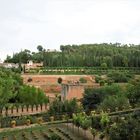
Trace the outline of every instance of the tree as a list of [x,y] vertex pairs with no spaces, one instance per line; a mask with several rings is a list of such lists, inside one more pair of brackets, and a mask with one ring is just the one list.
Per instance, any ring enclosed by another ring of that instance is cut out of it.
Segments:
[[82,101],[83,107],[86,111],[90,111],[98,108],[99,106],[107,96],[113,96],[118,94],[120,95],[123,91],[124,93],[124,89],[119,85],[113,84],[110,86],[105,86],[98,88],[89,88],[85,89],[85,90]]
[[126,95],[122,94],[120,94],[113,96],[109,96],[105,97],[105,98],[100,105],[99,108],[105,111],[108,111],[106,110],[110,109],[110,111],[115,111],[115,108],[123,109],[124,108],[129,108],[130,104],[129,103],[128,97],[127,99]]
[[109,130],[109,132],[110,140],[132,140],[132,139],[136,140],[140,139],[140,122],[138,121],[139,119],[138,117],[138,120],[134,118],[131,116],[129,117],[125,120],[123,120],[118,123],[114,122],[116,123],[112,124]]
[[84,109],[88,111],[94,109],[98,108],[97,107],[100,103],[102,99],[102,95],[100,93],[100,89],[85,89],[84,98],[83,96],[82,102]]
[[132,82],[128,85],[127,92],[127,96],[129,100],[131,105],[134,106],[140,103],[140,79],[135,79],[137,80],[131,81]]
[[41,52],[43,51],[43,47],[40,45],[38,45],[37,48],[38,51]]
[[128,82],[132,77],[133,79],[133,77],[132,73],[131,75],[125,72],[116,72],[118,71],[114,72],[108,73],[108,78],[112,80],[117,83],[122,82]]
[[103,63],[102,62],[101,67],[106,68],[107,68],[107,64],[106,63]]
[[[115,44],[109,43],[111,44],[103,43],[101,44],[92,44],[72,45],[61,45],[60,48],[61,51],[51,52],[46,52],[41,45],[37,46],[38,51],[37,53],[28,53],[23,51],[18,53],[13,54],[12,58],[8,56],[5,62],[10,62],[17,63],[19,62],[18,57],[20,55],[24,52],[24,56],[21,57],[21,62],[25,63],[29,58],[36,61],[39,62],[43,55],[43,58],[44,66],[55,67],[63,66],[64,67],[100,67],[104,68],[121,67],[140,67],[140,45],[130,45],[132,46],[126,45],[119,45],[115,43]],[[29,54],[31,55],[28,59]],[[45,52],[44,54],[41,52]],[[27,59],[22,59],[25,58]]]
[[63,80],[60,76],[57,81],[60,85],[61,84]]

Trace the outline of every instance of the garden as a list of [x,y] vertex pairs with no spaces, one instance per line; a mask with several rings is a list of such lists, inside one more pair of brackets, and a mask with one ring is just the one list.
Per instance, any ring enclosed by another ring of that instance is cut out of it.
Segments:
[[[31,86],[24,85],[20,76],[9,70],[5,69],[0,69],[1,74],[0,81],[1,82],[0,89],[0,96],[1,110],[4,106],[6,112],[7,108],[11,108],[15,105],[26,105],[28,111],[33,111],[35,106],[37,111],[40,105],[40,110],[43,104],[49,105],[49,108],[45,112],[32,114],[28,114],[13,116],[6,113],[4,117],[1,113],[0,120],[0,139],[5,140],[18,140],[22,139],[27,140],[32,140],[36,139],[43,140],[47,139],[50,140],[64,139],[65,140],[86,140],[97,139],[104,140],[102,139],[111,140],[136,140],[140,139],[140,79],[134,75],[126,72],[112,72],[105,75],[96,75],[95,80],[96,83],[100,83],[100,88],[86,88],[83,95],[83,99],[79,103],[76,99],[61,101],[61,97],[59,95],[53,102],[49,102],[42,90],[36,88]],[[80,79],[81,84],[87,81],[84,79]],[[18,109],[14,107],[11,112],[13,112]],[[20,110],[24,113],[24,108]],[[61,85],[61,79],[60,82]]]

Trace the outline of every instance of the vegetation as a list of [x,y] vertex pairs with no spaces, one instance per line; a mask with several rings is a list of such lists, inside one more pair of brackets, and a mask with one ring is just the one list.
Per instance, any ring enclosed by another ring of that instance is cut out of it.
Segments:
[[31,59],[32,60],[36,62],[43,62],[44,66],[55,67],[100,67],[100,66],[104,68],[109,67],[109,68],[114,67],[140,67],[140,46],[138,45],[122,45],[118,43],[112,44],[102,43],[104,44],[93,44],[73,45],[61,45],[60,48],[61,51],[56,51],[50,52],[52,51],[46,51],[41,45],[37,46],[38,52],[32,52],[29,50],[25,50],[18,53],[15,53],[12,57],[8,56],[5,62],[10,62],[17,63],[21,62],[22,63],[27,63],[27,61]]
[[24,127],[21,131],[20,129],[10,130],[4,132],[0,132],[0,139],[4,139],[5,137],[5,139],[18,140],[24,139],[29,140],[45,140],[43,139],[51,140],[55,140],[68,139],[72,139],[70,140],[75,139],[80,140],[81,136],[80,138],[75,134],[73,134],[70,130],[66,130],[66,126],[62,124],[61,123],[61,127],[60,128],[60,124],[54,124],[56,125],[50,124],[52,125],[37,125],[33,127],[25,128]]
[[46,103],[48,102],[48,98],[45,95],[40,89],[36,89],[35,87],[28,86],[23,84],[23,81],[19,74],[11,71],[10,69],[0,68],[0,104],[1,106],[5,106],[7,104],[39,104]]
[[51,115],[64,114],[68,114],[70,118],[70,115],[71,117],[73,113],[76,112],[80,112],[82,109],[78,104],[76,99],[73,99],[69,101],[67,100],[63,102],[59,99],[61,98],[56,98],[56,100],[55,100],[50,104],[50,108],[48,113]]
[[[102,44],[94,44],[72,45],[61,46],[59,51],[46,51],[41,45],[37,46],[38,52],[30,52],[28,49],[15,54],[12,57],[8,56],[5,62],[24,63],[31,59],[35,62],[43,62],[44,67],[36,70],[41,73],[46,72],[49,74],[53,73],[73,74],[91,74],[98,71],[98,72],[95,78],[95,82],[100,84],[100,87],[96,88],[89,88],[85,89],[84,97],[80,106],[76,99],[61,102],[61,97],[58,96],[54,101],[49,104],[49,110],[47,113],[32,117],[31,116],[18,118],[8,118],[8,116],[1,118],[1,124],[7,122],[14,127],[20,123],[23,124],[23,122],[29,125],[34,122],[41,124],[45,121],[52,121],[49,123],[55,123],[55,121],[61,120],[66,123],[67,121],[67,130],[68,128],[69,118],[78,132],[78,136],[80,136],[80,129],[82,128],[84,132],[84,139],[86,139],[86,133],[89,129],[94,139],[97,135],[99,140],[104,138],[111,140],[136,140],[140,139],[140,113],[139,109],[140,105],[140,79],[131,74],[132,70],[139,71],[140,63],[140,45],[122,45],[118,43],[114,44]],[[30,86],[24,85],[20,75],[8,69],[0,68],[0,106],[18,103],[29,105],[46,103],[48,100],[43,92],[39,89]],[[40,130],[39,133],[43,138],[52,139],[72,139],[70,135],[60,128],[52,129],[52,128],[47,129],[47,135],[44,131]],[[34,139],[40,139],[33,130],[30,133]],[[78,82],[84,83],[88,81],[84,78],[80,78]],[[60,76],[57,81],[60,85],[62,83],[62,79]],[[22,139],[26,139],[26,133],[22,132]],[[102,73],[107,72],[107,75],[102,75]],[[28,82],[33,81],[29,77]],[[34,72],[34,69],[30,70]]]
[[97,109],[101,103],[102,103],[104,99],[110,96],[113,96],[119,94],[123,90],[121,86],[114,84],[110,86],[104,86],[100,88],[89,88],[85,89],[84,97],[82,101],[83,106],[86,111],[93,110],[93,109]]
[[63,80],[60,76],[58,79],[58,83],[61,84]]
[[82,83],[87,83],[87,80],[85,78],[81,78],[78,80]]
[[127,82],[134,77],[133,76],[132,74],[129,74],[125,72],[111,72],[113,73],[108,73],[108,78],[112,80],[117,83],[123,83]]

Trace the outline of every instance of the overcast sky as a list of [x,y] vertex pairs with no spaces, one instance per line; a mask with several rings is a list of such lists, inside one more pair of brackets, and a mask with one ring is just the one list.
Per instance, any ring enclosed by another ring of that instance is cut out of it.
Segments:
[[103,43],[104,42],[108,43],[112,42],[113,43],[117,42],[130,44],[128,43],[139,44],[140,42],[140,0],[0,0],[0,58],[3,59],[5,58],[7,54],[11,55],[15,52],[26,49],[29,49],[35,52],[37,45],[41,45],[47,49],[59,49],[60,45],[71,44],[99,43]]

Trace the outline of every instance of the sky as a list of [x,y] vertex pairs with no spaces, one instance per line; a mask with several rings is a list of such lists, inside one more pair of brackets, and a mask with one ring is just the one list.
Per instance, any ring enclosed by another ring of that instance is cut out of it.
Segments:
[[60,45],[75,44],[80,44],[103,43],[114,43],[118,42],[124,44],[140,44],[140,0],[0,0],[0,57],[3,61],[7,55],[11,55],[16,52],[26,49],[33,51],[37,51],[37,46],[42,45],[46,49],[55,49],[59,50]]

